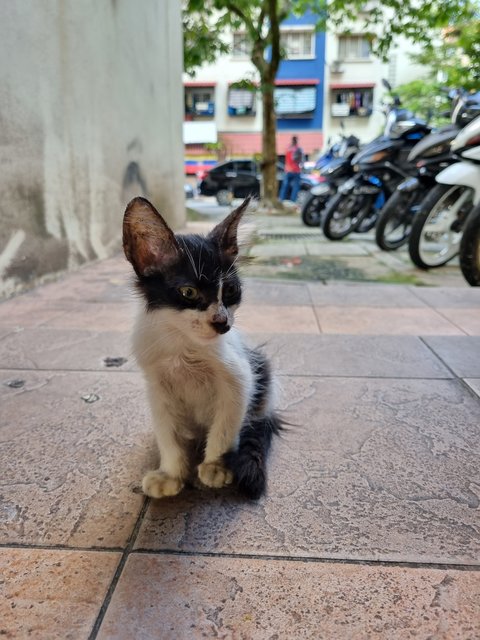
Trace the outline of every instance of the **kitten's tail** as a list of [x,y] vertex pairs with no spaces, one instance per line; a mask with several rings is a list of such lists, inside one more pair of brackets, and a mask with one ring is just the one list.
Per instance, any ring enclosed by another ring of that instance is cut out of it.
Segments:
[[237,450],[226,454],[225,464],[232,470],[239,491],[247,497],[253,499],[258,499],[265,493],[267,481],[266,468],[268,454],[273,436],[279,435],[282,429],[282,422],[278,416],[273,414],[264,417],[254,418],[244,425],[240,433],[239,445]]

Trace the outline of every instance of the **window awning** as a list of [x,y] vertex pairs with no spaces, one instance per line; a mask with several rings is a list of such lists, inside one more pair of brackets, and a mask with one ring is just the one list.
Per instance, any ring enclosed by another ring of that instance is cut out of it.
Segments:
[[374,88],[376,83],[357,83],[351,82],[353,83],[330,83],[330,89],[351,89]]
[[217,83],[216,82],[200,81],[189,81],[183,83],[185,87],[202,88],[202,87],[206,88],[215,87]]
[[275,107],[275,111],[278,116],[287,115],[298,115],[311,113],[315,110],[316,100],[316,87],[291,88],[282,87],[275,89],[274,93]]
[[275,86],[299,86],[297,85],[304,86],[317,85],[320,83],[319,79],[312,78],[302,79],[294,78],[296,79],[275,79]]

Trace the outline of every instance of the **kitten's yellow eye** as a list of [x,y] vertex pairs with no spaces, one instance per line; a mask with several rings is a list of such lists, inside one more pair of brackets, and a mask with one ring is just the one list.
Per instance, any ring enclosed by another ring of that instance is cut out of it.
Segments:
[[189,286],[183,286],[179,288],[179,291],[184,298],[190,301],[194,301],[195,300],[199,297],[199,292],[195,287]]

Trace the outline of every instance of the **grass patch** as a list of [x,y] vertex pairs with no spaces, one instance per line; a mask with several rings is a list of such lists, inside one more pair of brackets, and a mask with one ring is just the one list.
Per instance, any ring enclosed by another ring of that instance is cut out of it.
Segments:
[[315,256],[303,256],[301,257],[291,257],[257,258],[244,267],[243,271],[246,276],[255,277],[278,278],[284,279],[321,281],[334,280],[368,281],[368,276],[360,269],[351,267],[344,261],[332,259],[320,259]]
[[414,274],[407,274],[398,272],[394,272],[390,274],[383,276],[379,276],[376,281],[388,284],[401,284],[419,286],[425,286],[425,283],[421,280]]

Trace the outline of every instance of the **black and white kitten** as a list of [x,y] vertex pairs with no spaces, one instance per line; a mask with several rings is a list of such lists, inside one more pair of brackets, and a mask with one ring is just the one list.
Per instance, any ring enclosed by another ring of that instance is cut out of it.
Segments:
[[233,326],[235,312],[241,301],[242,289],[236,265],[239,255],[237,236],[238,225],[249,202],[248,198],[205,237],[197,235],[176,235],[149,201],[139,197],[128,203],[123,222],[123,243],[125,254],[135,270],[137,286],[146,302],[137,319],[133,337],[134,354],[145,375],[155,434],[160,454],[160,467],[145,474],[142,485],[146,495],[156,498],[178,494],[194,470],[203,485],[218,488],[235,482],[242,493],[253,499],[259,498],[266,489],[266,459],[273,435],[280,431],[281,424],[272,407],[272,385],[268,362],[262,354],[245,346],[239,333]]

